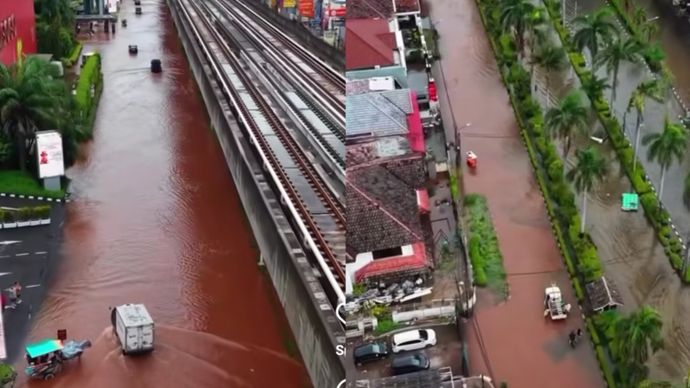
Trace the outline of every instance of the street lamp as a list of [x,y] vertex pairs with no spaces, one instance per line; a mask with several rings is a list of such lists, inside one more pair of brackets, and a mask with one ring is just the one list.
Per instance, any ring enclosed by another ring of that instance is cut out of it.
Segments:
[[458,128],[454,122],[454,139],[453,154],[455,157],[454,163],[457,171],[459,170],[460,166],[460,160],[459,156],[460,148],[460,132],[466,129],[471,128],[472,124],[466,122],[464,126]]

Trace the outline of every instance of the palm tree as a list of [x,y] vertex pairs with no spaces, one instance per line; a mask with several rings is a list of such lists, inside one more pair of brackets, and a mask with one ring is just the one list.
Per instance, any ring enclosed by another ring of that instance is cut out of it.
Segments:
[[506,0],[503,6],[500,18],[503,29],[506,32],[513,31],[515,35],[519,53],[524,57],[525,40],[525,36],[530,26],[535,15],[535,11],[536,7],[528,0]]
[[637,154],[639,147],[640,133],[640,129],[644,119],[644,112],[647,99],[651,99],[660,103],[664,102],[665,97],[662,93],[663,87],[662,81],[658,79],[654,79],[640,83],[631,95],[626,112],[624,115],[624,127],[625,129],[627,113],[631,111],[634,107],[636,111],[636,121],[634,147],[633,172],[636,170],[637,158]]
[[[537,46],[536,50],[532,53],[532,57],[530,62],[532,66],[532,79],[534,79],[534,70],[537,65],[546,71],[545,77],[547,94],[549,89],[549,73],[563,70],[568,64],[565,51],[562,47],[557,47],[548,42]],[[548,105],[548,97],[547,99],[547,107]]]
[[[644,306],[627,316],[620,319],[617,323],[616,329],[617,334],[613,342],[615,353],[620,361],[627,366],[644,366],[650,355],[650,347],[653,354],[663,347],[663,338],[661,333],[663,322],[660,313],[648,306]],[[633,386],[637,384],[632,378],[633,382]],[[641,376],[633,376],[638,378]]]
[[589,49],[592,58],[596,57],[600,49],[604,43],[608,43],[618,34],[618,30],[612,19],[613,15],[609,7],[604,7],[591,14],[587,14],[579,16],[574,20],[574,24],[579,27],[573,37],[573,42],[575,46],[579,51],[583,51],[585,47]]
[[690,209],[690,174],[689,174],[685,177],[685,181],[683,185],[683,201],[685,202],[685,206],[689,209]]
[[649,146],[647,154],[648,160],[657,162],[661,168],[661,179],[659,191],[659,199],[662,199],[663,195],[665,176],[668,169],[675,160],[680,163],[686,150],[688,137],[687,131],[682,124],[669,122],[668,118],[665,118],[664,129],[661,133],[648,134],[642,139],[642,143]]
[[635,63],[641,62],[642,58],[641,54],[642,46],[635,40],[630,38],[626,40],[616,39],[597,55],[594,58],[594,67],[597,68],[601,65],[606,65],[607,72],[613,77],[611,91],[611,106],[613,107],[615,101],[618,77],[619,65],[624,61]]
[[4,133],[15,144],[15,148],[21,170],[26,169],[26,160],[28,145],[32,144],[34,134],[37,128],[48,128],[53,125],[60,116],[59,109],[61,102],[57,97],[62,86],[50,76],[47,63],[35,57],[31,57],[20,63],[8,67],[0,65],[0,124]]
[[580,233],[584,234],[585,230],[587,210],[587,200],[588,192],[591,191],[595,184],[604,180],[608,171],[608,167],[604,158],[591,146],[583,150],[576,150],[576,156],[577,160],[576,164],[566,175],[567,179],[574,184],[575,188],[583,195],[582,214],[580,229]]
[[592,73],[591,72],[591,76],[584,78],[582,82],[581,89],[584,90],[587,96],[596,96],[603,95],[604,91],[612,86],[603,78],[599,78],[596,74]]
[[554,137],[564,139],[564,157],[567,157],[569,151],[571,139],[574,131],[581,132],[585,132],[587,127],[588,110],[583,103],[579,92],[573,91],[563,98],[559,104],[551,109],[546,113],[544,122],[546,130],[552,138]]

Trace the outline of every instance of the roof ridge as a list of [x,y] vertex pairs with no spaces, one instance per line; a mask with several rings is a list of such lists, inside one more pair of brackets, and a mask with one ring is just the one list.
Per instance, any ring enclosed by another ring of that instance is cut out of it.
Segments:
[[[371,203],[373,204],[391,219],[400,226],[413,236],[423,241],[423,238],[416,233],[409,227],[389,211],[387,210],[385,206],[369,196],[362,190],[358,187],[356,183],[352,182],[350,179],[346,178],[346,183],[349,183],[350,187],[354,190],[361,196]],[[403,183],[409,187],[404,181]]]

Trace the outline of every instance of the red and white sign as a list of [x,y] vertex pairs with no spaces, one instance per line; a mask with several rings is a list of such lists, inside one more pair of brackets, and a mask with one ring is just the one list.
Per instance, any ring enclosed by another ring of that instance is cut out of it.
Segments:
[[60,133],[56,131],[40,131],[36,133],[36,142],[38,163],[39,175],[40,179],[51,177],[64,176],[64,162],[62,144],[62,139]]
[[301,16],[310,18],[314,16],[314,4],[313,0],[298,0],[298,9],[299,13]]
[[339,8],[333,8],[335,9],[328,8],[327,11],[327,16],[330,17],[344,17],[346,14],[346,9],[345,7],[341,7]]

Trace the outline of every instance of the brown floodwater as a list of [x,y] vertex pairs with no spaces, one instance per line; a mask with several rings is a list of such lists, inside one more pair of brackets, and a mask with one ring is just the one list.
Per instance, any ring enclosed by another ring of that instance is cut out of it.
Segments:
[[[211,127],[164,0],[143,2],[144,15],[135,17],[132,4],[126,1],[121,16],[129,19],[129,28],[120,28],[113,39],[98,33],[86,45],[85,51],[97,50],[102,54],[105,85],[96,121],[94,141],[83,147],[83,157],[68,172],[75,201],[68,206],[61,259],[40,312],[35,317],[29,340],[54,337],[57,329],[66,328],[71,339],[92,339],[93,347],[50,382],[20,380],[20,386],[81,387],[310,387],[306,371],[297,355],[290,354],[292,336],[269,279],[257,265],[258,253],[220,147]],[[145,303],[156,322],[156,351],[144,357],[122,357],[109,323],[109,307],[125,303]],[[150,74],[148,64],[153,57],[162,59],[163,74]],[[139,56],[128,56],[127,45],[138,44]]]
[[520,138],[518,126],[474,0],[433,0],[426,3],[431,18],[440,36],[439,45],[444,73],[439,88],[447,138],[452,138],[452,117],[449,108],[453,110],[459,127],[471,122],[470,127],[460,130],[461,152],[472,150],[479,156],[478,167],[472,172],[463,166],[463,189],[469,193],[480,193],[486,196],[502,253],[510,297],[499,301],[487,291],[480,290],[473,320],[467,329],[471,375],[490,374],[497,387],[502,381],[515,388],[537,387],[598,388],[604,385],[590,341],[583,341],[573,350],[568,344],[568,332],[584,326],[581,314],[573,313],[564,321],[552,321],[543,317],[544,289],[554,282],[559,285],[567,302],[575,303],[576,299],[552,232],[542,196],[536,183],[526,150]]

